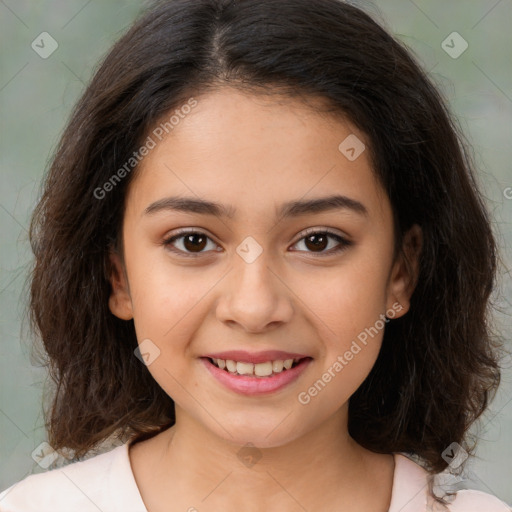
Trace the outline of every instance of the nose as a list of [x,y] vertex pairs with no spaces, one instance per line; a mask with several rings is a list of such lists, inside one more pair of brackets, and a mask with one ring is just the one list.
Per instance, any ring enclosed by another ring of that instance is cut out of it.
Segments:
[[220,296],[217,305],[216,314],[218,319],[232,327],[236,327],[250,333],[264,332],[290,321],[294,311],[292,298],[293,294],[283,279],[271,267],[264,251],[256,260],[249,263],[236,255],[234,266],[219,291]]

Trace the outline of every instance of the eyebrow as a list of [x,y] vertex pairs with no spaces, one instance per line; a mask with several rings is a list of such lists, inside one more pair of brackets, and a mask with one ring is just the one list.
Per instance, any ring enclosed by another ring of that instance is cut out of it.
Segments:
[[[331,196],[308,200],[291,201],[283,204],[276,212],[277,217],[289,218],[307,214],[315,214],[335,210],[349,210],[366,217],[368,216],[368,210],[361,202],[343,195],[333,195]],[[170,210],[233,219],[236,213],[236,208],[230,205],[225,205],[202,199],[187,197],[168,197],[155,201],[146,208],[144,213],[150,215],[158,212]]]

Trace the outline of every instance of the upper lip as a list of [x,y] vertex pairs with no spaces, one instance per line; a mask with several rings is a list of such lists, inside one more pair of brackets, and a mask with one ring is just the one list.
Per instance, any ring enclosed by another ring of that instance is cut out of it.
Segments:
[[292,353],[276,350],[271,350],[252,353],[242,350],[233,350],[229,351],[206,354],[202,357],[226,360],[231,360],[239,362],[244,362],[256,364],[271,361],[293,359],[299,359],[311,357],[303,354]]

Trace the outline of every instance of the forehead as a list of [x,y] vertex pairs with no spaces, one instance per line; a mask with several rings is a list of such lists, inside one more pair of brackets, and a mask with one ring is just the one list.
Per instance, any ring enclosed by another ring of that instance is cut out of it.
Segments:
[[[386,213],[386,197],[375,177],[371,165],[367,137],[346,119],[324,113],[324,105],[321,99],[309,98],[307,106],[302,100],[288,97],[254,95],[226,87],[194,99],[196,103],[193,109],[184,109],[179,116],[175,115],[173,124],[166,124],[179,107],[166,115],[149,135],[154,140],[154,146],[140,163],[128,194],[139,211],[146,209],[149,204],[172,195],[202,198],[226,206],[233,219],[242,218],[244,214],[273,211],[284,202],[311,199],[337,194],[346,196],[365,205],[370,213],[381,214]],[[355,148],[357,159],[349,158],[353,153],[345,153],[347,144]]]

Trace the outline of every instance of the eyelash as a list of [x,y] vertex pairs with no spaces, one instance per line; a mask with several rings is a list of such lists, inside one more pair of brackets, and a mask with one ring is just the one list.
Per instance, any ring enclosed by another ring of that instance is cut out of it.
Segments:
[[[341,244],[336,248],[325,252],[317,253],[310,251],[297,251],[300,252],[308,252],[319,255],[321,257],[337,254],[343,251],[353,244],[353,243],[337,233],[325,228],[321,230],[314,228],[309,228],[298,241],[292,245],[295,245],[309,236],[313,234],[325,234],[339,242]],[[198,235],[202,235],[211,240],[211,238],[204,232],[192,230],[180,230],[178,233],[167,239],[163,240],[162,244],[173,252],[181,256],[195,258],[201,256],[205,251],[197,253],[188,253],[179,249],[172,247],[172,243],[177,240],[182,238],[187,235],[193,234]]]

